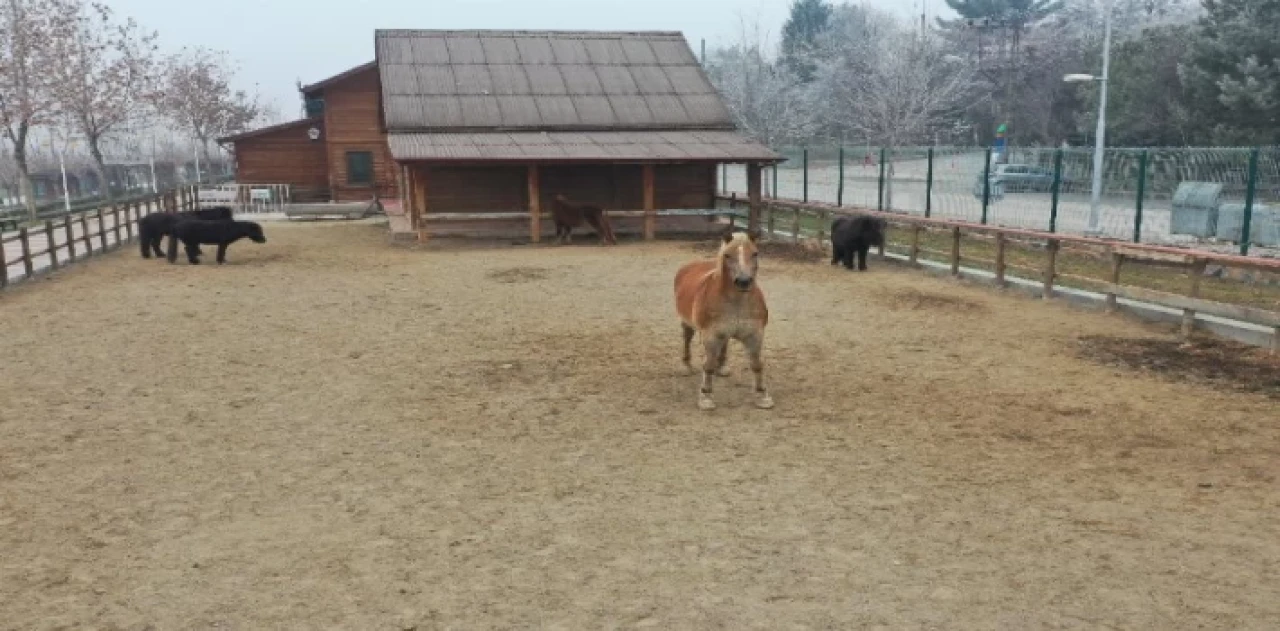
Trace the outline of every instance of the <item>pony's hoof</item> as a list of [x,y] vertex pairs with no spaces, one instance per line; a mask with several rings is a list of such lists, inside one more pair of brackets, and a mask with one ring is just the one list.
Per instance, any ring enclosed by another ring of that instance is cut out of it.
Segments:
[[710,396],[699,396],[698,406],[701,411],[711,411],[716,409],[716,405]]
[[757,409],[774,409],[775,403],[771,396],[767,394],[764,394],[759,397],[756,402]]
[[692,375],[696,373],[696,371],[692,364],[686,361],[683,365],[687,375]]
[[722,377],[723,378],[731,376],[731,370],[726,366],[725,366],[718,369],[716,373],[718,377]]

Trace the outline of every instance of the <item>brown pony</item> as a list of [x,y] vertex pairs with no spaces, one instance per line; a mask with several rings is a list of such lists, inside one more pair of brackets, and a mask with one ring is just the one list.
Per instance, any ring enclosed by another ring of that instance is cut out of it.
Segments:
[[613,245],[617,244],[616,238],[604,210],[598,207],[589,205],[571,203],[563,194],[556,194],[551,205],[553,221],[555,222],[557,242],[562,244],[571,242],[571,231],[575,228],[579,227],[585,222],[591,225],[601,239],[602,243]]
[[726,233],[716,259],[688,263],[681,267],[675,277],[676,307],[683,326],[683,363],[692,372],[690,345],[696,331],[704,345],[705,357],[698,403],[702,410],[711,410],[716,407],[711,395],[714,374],[727,375],[725,364],[729,340],[735,339],[743,343],[746,348],[753,376],[757,408],[770,409],[775,404],[764,386],[762,352],[765,326],[768,322],[768,311],[764,295],[756,280],[758,265],[757,231],[746,233]]

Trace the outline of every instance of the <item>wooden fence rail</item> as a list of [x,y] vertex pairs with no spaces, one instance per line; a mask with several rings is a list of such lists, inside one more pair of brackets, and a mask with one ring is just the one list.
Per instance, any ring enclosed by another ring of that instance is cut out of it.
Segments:
[[136,224],[144,216],[157,212],[172,212],[195,209],[196,197],[190,190],[182,188],[141,200],[108,207],[101,207],[43,222],[35,227],[24,226],[13,232],[0,234],[0,290],[18,281],[30,279],[40,274],[56,270],[94,255],[114,250],[133,242],[137,233]]
[[[1028,272],[1028,276],[1040,278],[1043,298],[1052,299],[1059,281],[1068,280],[1097,287],[1104,294],[1108,311],[1116,311],[1118,298],[1139,301],[1183,311],[1182,334],[1188,338],[1194,330],[1196,314],[1204,314],[1271,328],[1271,352],[1280,352],[1280,311],[1205,299],[1200,296],[1201,281],[1208,266],[1280,274],[1280,259],[1241,256],[1064,234],[932,218],[849,207],[839,208],[827,204],[789,200],[769,200],[765,221],[772,229],[774,212],[781,208],[793,215],[791,239],[802,240],[801,216],[827,223],[833,215],[860,214],[884,218],[889,224],[911,231],[907,259],[916,263],[921,252],[933,253],[949,263],[952,275],[960,274],[963,237],[967,235],[995,241],[995,261],[966,257],[962,259],[994,266],[997,285],[1005,286],[1008,268]],[[1155,290],[1122,282],[1125,263],[1143,263],[1179,269],[1188,277],[1187,295]],[[1064,249],[1109,263],[1109,274],[1105,280],[1064,274],[1059,268],[1060,253]],[[1044,264],[1039,270],[1010,264],[1005,253],[1013,242],[1044,249]],[[920,234],[929,231],[950,232],[950,252],[940,252],[920,247]],[[825,225],[813,230],[820,242],[825,233]],[[740,201],[735,197],[719,197],[733,206]]]

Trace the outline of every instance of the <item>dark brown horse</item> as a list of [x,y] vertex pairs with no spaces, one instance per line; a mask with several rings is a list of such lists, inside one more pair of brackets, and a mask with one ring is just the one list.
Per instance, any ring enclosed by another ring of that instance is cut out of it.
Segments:
[[554,197],[551,207],[552,216],[556,226],[557,243],[571,243],[571,231],[575,228],[582,226],[584,222],[590,225],[605,244],[616,245],[617,242],[606,213],[602,208],[595,206],[570,202],[564,195],[559,194]]

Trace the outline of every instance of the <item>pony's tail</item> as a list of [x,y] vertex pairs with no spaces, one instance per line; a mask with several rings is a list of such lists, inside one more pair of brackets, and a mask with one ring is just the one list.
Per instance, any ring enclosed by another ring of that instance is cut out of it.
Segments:
[[607,211],[602,210],[600,214],[600,222],[607,242],[611,245],[617,245],[617,240],[612,228],[611,224],[608,218]]

